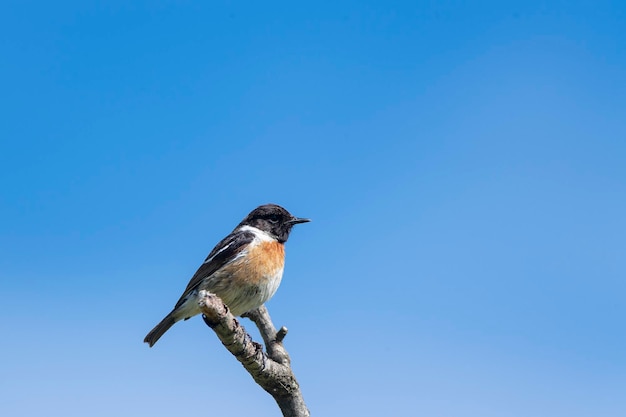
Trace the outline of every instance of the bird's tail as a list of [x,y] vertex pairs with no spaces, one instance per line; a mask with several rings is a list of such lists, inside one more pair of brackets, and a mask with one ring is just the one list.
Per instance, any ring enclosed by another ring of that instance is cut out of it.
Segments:
[[164,333],[178,321],[174,315],[174,311],[172,311],[160,322],[150,331],[144,339],[144,342],[149,344],[151,348],[161,337]]

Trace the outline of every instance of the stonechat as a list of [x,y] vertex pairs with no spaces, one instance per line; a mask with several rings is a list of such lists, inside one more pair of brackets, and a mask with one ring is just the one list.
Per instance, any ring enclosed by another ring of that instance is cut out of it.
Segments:
[[274,295],[282,279],[285,253],[284,246],[294,225],[311,221],[308,219],[295,217],[282,207],[274,204],[266,204],[258,207],[248,214],[231,233],[218,243],[195,273],[172,311],[148,333],[144,340],[151,348],[166,331],[178,321],[185,320],[200,313],[198,302],[198,291],[205,290],[215,294],[223,300],[233,315],[239,316],[262,305]]

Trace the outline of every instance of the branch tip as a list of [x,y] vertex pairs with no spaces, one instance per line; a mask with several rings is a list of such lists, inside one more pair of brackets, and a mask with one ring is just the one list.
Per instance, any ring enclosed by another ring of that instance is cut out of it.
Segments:
[[282,342],[288,332],[288,329],[284,326],[282,326],[278,331],[276,334],[276,342]]

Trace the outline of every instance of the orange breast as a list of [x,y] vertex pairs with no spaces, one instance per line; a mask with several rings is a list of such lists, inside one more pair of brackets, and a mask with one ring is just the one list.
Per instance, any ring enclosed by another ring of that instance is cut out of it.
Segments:
[[250,248],[245,262],[242,266],[243,272],[241,278],[245,279],[249,284],[256,284],[268,279],[273,279],[279,271],[283,270],[284,264],[284,245],[278,242],[268,242],[264,241]]
[[218,295],[228,306],[233,314],[237,316],[260,306],[273,296],[281,281],[284,264],[284,246],[277,242],[257,241],[252,243],[242,255],[215,273],[201,284],[200,289],[205,289]]

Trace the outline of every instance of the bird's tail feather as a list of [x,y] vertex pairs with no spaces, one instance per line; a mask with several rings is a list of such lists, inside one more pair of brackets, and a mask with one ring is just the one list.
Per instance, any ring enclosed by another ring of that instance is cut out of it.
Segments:
[[178,321],[174,316],[174,311],[172,311],[160,322],[150,331],[144,339],[144,342],[149,344],[151,348],[161,337],[164,333]]

